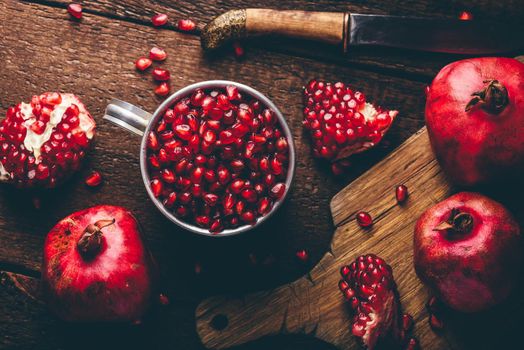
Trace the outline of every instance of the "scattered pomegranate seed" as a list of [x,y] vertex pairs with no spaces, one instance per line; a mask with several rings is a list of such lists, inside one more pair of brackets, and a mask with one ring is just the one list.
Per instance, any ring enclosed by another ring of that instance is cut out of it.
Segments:
[[258,259],[256,255],[257,254],[252,253],[251,252],[248,256],[249,259],[251,264],[253,265],[257,265],[258,263]]
[[76,3],[72,3],[68,5],[67,10],[69,14],[73,17],[77,19],[81,19],[82,17],[82,7],[80,4]]
[[166,24],[168,20],[168,18],[167,14],[163,14],[162,13],[154,15],[151,19],[152,23],[155,27],[157,27],[162,26]]
[[166,306],[170,304],[170,300],[169,299],[165,294],[161,293],[159,295],[159,300],[160,304]]
[[38,210],[41,209],[41,199],[38,197],[33,197],[32,200],[33,207]]
[[357,213],[356,218],[359,225],[364,228],[370,227],[373,223],[373,220],[370,214],[366,212],[362,211],[361,211]]
[[412,329],[413,325],[413,317],[409,314],[404,314],[402,320],[403,327],[402,327],[405,332],[409,332]]
[[233,45],[233,50],[236,58],[240,59],[241,58],[245,55],[245,53],[244,49],[240,43],[238,42],[234,42]]
[[195,274],[199,275],[202,271],[202,267],[200,263],[198,262],[196,262],[194,268],[194,270]]
[[473,16],[470,12],[464,11],[462,11],[459,15],[459,19],[462,20],[473,20],[474,17]]
[[396,199],[398,203],[402,203],[405,202],[408,196],[408,188],[404,185],[400,185],[395,188]]
[[139,57],[135,62],[135,66],[139,71],[143,71],[150,67],[152,64],[152,60],[148,58],[144,57]]
[[86,178],[85,183],[90,187],[95,187],[101,184],[102,180],[102,178],[101,174],[97,171],[94,171]]
[[303,262],[307,262],[309,258],[308,254],[306,250],[301,250],[296,252],[296,256],[299,260]]
[[167,54],[165,50],[161,48],[157,47],[152,47],[149,53],[149,58],[155,61],[162,61],[166,59],[167,58]]
[[160,68],[155,68],[152,73],[154,79],[158,81],[166,81],[170,79],[170,73],[168,70]]
[[419,350],[419,345],[417,340],[415,339],[417,338],[410,338],[410,339],[407,344],[406,349],[407,350]]
[[169,83],[164,81],[165,82],[160,82],[160,84],[154,89],[154,93],[159,96],[165,96],[169,94],[170,92],[170,87]]
[[186,32],[190,32],[192,31],[196,28],[196,24],[193,20],[189,19],[182,19],[178,21],[177,28],[182,31]]
[[437,331],[442,329],[444,328],[444,324],[442,320],[437,316],[435,314],[431,313],[429,317],[429,323],[432,329]]

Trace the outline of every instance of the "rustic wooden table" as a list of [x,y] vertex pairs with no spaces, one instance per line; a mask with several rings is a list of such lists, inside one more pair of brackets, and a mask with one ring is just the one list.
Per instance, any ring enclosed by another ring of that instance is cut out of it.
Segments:
[[[423,126],[424,88],[443,65],[459,58],[451,55],[406,52],[398,50],[354,50],[345,57],[332,48],[285,41],[270,44],[264,39],[246,45],[246,56],[239,62],[230,52],[205,58],[197,35],[180,33],[171,25],[161,30],[151,27],[150,18],[156,12],[168,13],[172,23],[181,18],[191,18],[202,24],[221,12],[240,7],[254,7],[453,17],[463,10],[471,11],[477,18],[524,19],[524,2],[517,0],[437,0],[405,1],[265,0],[259,1],[235,0],[206,1],[202,0],[155,1],[145,0],[84,0],[84,17],[81,22],[72,21],[65,10],[68,0],[41,0],[27,1],[1,0],[0,6],[0,111],[3,116],[8,107],[42,92],[57,90],[77,93],[85,103],[99,124],[96,144],[83,171],[58,190],[40,193],[22,192],[4,187],[0,188],[0,270],[29,277],[25,288],[29,290],[38,277],[44,237],[57,220],[76,210],[103,203],[125,206],[135,213],[143,225],[145,237],[161,268],[170,305],[159,310],[140,327],[66,325],[53,318],[39,301],[32,299],[15,287],[5,272],[0,276],[0,348],[146,348],[202,349],[194,327],[194,309],[202,298],[223,292],[240,293],[275,286],[296,279],[316,263],[328,248],[333,230],[328,204],[333,195]],[[160,101],[153,93],[153,84],[149,74],[136,74],[133,61],[155,44],[166,48],[170,57],[162,64],[171,71],[173,91],[194,82],[210,79],[230,79],[253,86],[271,98],[283,112],[293,131],[298,157],[295,184],[285,205],[268,223],[255,232],[237,238],[216,240],[196,237],[180,230],[165,219],[149,201],[139,173],[138,139],[101,120],[109,98],[116,97],[153,111]],[[364,91],[372,100],[401,112],[382,146],[357,158],[346,175],[336,179],[325,164],[312,159],[307,137],[301,132],[302,107],[301,86],[313,77],[348,82]],[[265,339],[240,347],[244,349],[328,349],[333,347],[305,337],[292,336]],[[82,184],[90,169],[100,170],[105,180],[100,188],[92,190]],[[305,248],[311,257],[307,266],[298,262],[294,252]],[[41,209],[35,209],[31,201],[37,195],[41,200]],[[258,264],[252,264],[250,254],[257,257]],[[201,273],[195,273],[195,264],[201,265]]]

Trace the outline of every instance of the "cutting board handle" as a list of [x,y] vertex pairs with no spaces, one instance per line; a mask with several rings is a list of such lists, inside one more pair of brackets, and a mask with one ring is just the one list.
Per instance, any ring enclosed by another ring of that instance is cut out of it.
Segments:
[[310,308],[318,303],[312,303],[309,298],[312,282],[305,277],[296,281],[273,290],[255,293],[238,298],[227,296],[213,297],[203,301],[196,309],[196,325],[197,331],[203,343],[207,348],[216,349],[227,348],[238,345],[269,335],[309,332],[315,329],[318,319],[318,312]]

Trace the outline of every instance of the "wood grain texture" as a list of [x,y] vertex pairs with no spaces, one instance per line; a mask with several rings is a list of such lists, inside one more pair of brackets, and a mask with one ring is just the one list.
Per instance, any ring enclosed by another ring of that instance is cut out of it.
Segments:
[[[0,269],[38,276],[45,235],[58,220],[76,210],[103,203],[125,206],[135,213],[142,224],[145,238],[163,271],[166,291],[174,298],[166,317],[154,324],[155,330],[135,330],[138,338],[124,339],[122,345],[136,349],[147,339],[164,348],[199,349],[200,343],[194,329],[194,307],[201,298],[219,293],[252,291],[283,284],[299,277],[307,267],[297,262],[294,253],[300,249],[308,249],[312,265],[328,250],[333,230],[329,212],[329,200],[343,186],[368,168],[423,125],[424,83],[327,64],[314,60],[263,51],[240,62],[229,56],[203,57],[198,37],[156,29],[133,22],[116,20],[87,12],[80,23],[72,21],[62,8],[9,0],[0,3],[0,56],[3,60],[3,68],[0,72],[0,114],[4,115],[8,107],[47,90],[73,91],[82,99],[98,123],[98,133],[95,145],[82,172],[56,191],[36,193],[0,186]],[[166,47],[169,57],[162,65],[172,71],[172,90],[206,79],[231,79],[253,86],[271,98],[284,114],[293,132],[298,159],[295,183],[286,203],[273,218],[256,232],[232,239],[212,241],[189,235],[167,221],[149,202],[139,174],[138,152],[140,139],[102,121],[103,112],[108,101],[113,97],[129,101],[151,112],[160,101],[153,94],[154,85],[150,75],[137,73],[132,62],[154,45]],[[336,179],[330,172],[328,164],[312,160],[308,137],[302,131],[302,85],[313,77],[346,81],[366,92],[370,99],[388,107],[403,110],[387,137],[388,143],[360,158],[345,176]],[[40,344],[39,349],[53,349],[71,343],[73,337],[54,330],[56,336],[42,337],[56,328],[52,317],[43,309],[33,310],[32,304],[28,304],[33,324],[18,332],[17,324],[26,317],[21,309],[12,309],[0,325],[0,333],[23,344]],[[288,337],[269,341],[280,349],[327,349],[328,345],[297,337]],[[99,189],[89,189],[82,182],[91,169],[100,170],[105,182]],[[249,253],[255,253],[262,263],[256,266],[250,264]],[[41,197],[41,210],[32,208],[33,196]],[[265,348],[265,341],[242,347],[246,349]],[[203,267],[200,276],[193,273],[196,261]]]
[[[197,329],[204,344],[210,348],[222,349],[272,334],[305,333],[335,345],[339,349],[358,349],[359,345],[351,335],[348,307],[338,289],[340,267],[350,263],[359,255],[372,253],[380,256],[392,266],[404,311],[411,314],[415,321],[414,334],[419,340],[422,349],[490,348],[504,340],[504,344],[510,344],[520,338],[514,335],[509,339],[505,338],[524,316],[523,294],[516,295],[514,299],[489,314],[470,316],[454,314],[451,318],[457,321],[443,333],[438,334],[431,330],[425,305],[430,295],[415,273],[413,263],[413,226],[424,210],[449,196],[453,192],[432,153],[426,129],[423,128],[391,154],[336,195],[330,203],[336,230],[330,250],[308,274],[294,282],[273,290],[247,295],[241,298],[216,297],[205,300],[198,307],[196,313]],[[361,210],[369,211],[374,219],[374,225],[366,230],[359,227],[355,220],[355,213]],[[404,184],[410,189],[409,200],[404,205],[397,205],[393,189],[400,183]],[[495,327],[489,318],[499,314],[506,314],[511,309],[515,310],[515,317],[507,318]],[[213,320],[224,315],[230,321],[225,329],[216,331]],[[480,334],[473,330],[478,325],[491,331]],[[471,319],[476,317],[478,323],[472,324]],[[470,323],[459,324],[466,318]]]
[[[185,0],[157,2],[153,0],[88,0],[83,2],[85,10],[108,16],[150,25],[150,17],[156,13],[167,13],[175,24],[179,18],[191,18],[197,21],[201,27],[213,18],[226,11],[241,8],[260,7],[284,10],[289,9],[316,11],[388,14],[396,15],[437,16],[454,18],[463,10],[471,11],[477,19],[488,19],[499,18],[509,21],[520,21],[524,16],[524,2],[517,0],[418,0],[400,1],[396,0],[384,1],[379,0],[361,1],[319,0],[312,1],[296,0],[220,0],[216,1],[196,0]],[[312,45],[308,42],[301,42],[285,40],[261,39],[252,42],[249,46],[248,56],[258,56],[263,51],[279,52],[313,58],[341,65],[348,65],[360,69],[384,72],[398,76],[409,76],[420,81],[429,82],[432,78],[444,65],[460,58],[456,55],[421,53],[395,49],[355,48],[350,51],[348,56],[340,55],[340,49],[322,45]],[[41,1],[65,8],[69,0],[31,0],[36,2]],[[173,29],[172,25],[168,28]]]

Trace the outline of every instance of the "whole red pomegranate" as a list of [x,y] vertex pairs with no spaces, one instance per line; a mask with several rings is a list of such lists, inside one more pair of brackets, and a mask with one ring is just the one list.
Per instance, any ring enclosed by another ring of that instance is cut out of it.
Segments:
[[155,273],[149,253],[144,247],[140,234],[138,222],[126,209],[117,206],[101,205],[73,213],[59,222],[48,234],[45,242],[42,272],[43,287],[50,309],[61,318],[68,321],[125,321],[132,322],[139,321],[148,308],[151,300]]
[[478,193],[460,192],[426,210],[416,223],[414,238],[414,262],[416,271],[421,280],[434,290],[442,301],[454,309],[464,312],[474,312],[486,309],[499,303],[509,295],[518,276],[522,259],[522,244],[519,225],[504,206]]
[[54,187],[68,177],[79,168],[82,160],[95,134],[95,122],[81,101],[73,94],[50,92],[33,97],[30,103],[20,103],[14,107],[8,108],[6,117],[0,124],[0,182],[12,183],[20,187],[43,187],[50,188]]
[[471,186],[521,174],[524,169],[524,64],[514,59],[489,57],[468,59],[452,63],[443,68],[433,81],[428,91],[425,114],[427,127],[434,152],[444,171],[452,181],[460,185]]

